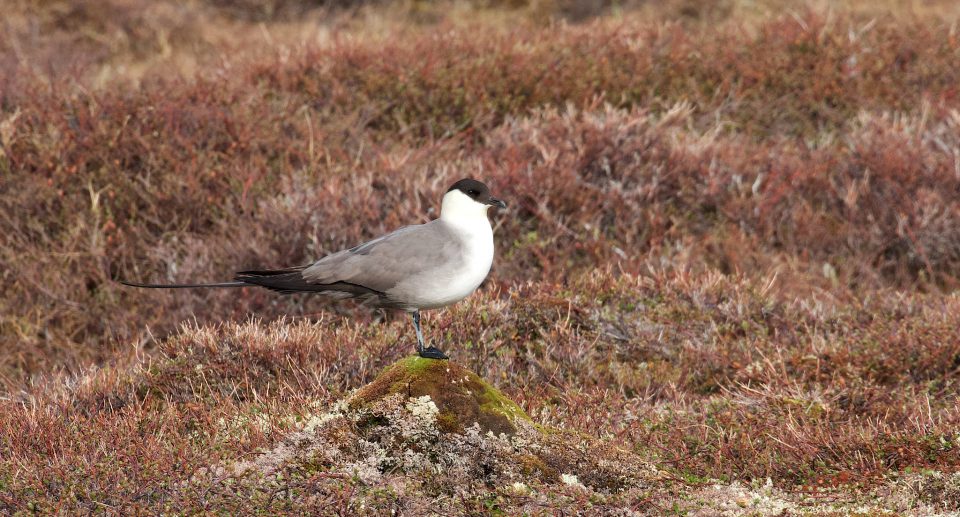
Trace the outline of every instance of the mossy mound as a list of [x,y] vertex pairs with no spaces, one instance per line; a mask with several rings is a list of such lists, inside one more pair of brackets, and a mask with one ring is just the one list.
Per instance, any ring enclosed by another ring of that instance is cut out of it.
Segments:
[[443,433],[460,433],[477,423],[483,432],[513,435],[517,430],[516,422],[519,418],[530,422],[530,417],[514,402],[470,370],[450,361],[430,359],[413,356],[399,361],[388,367],[373,381],[359,390],[348,402],[350,409],[362,409],[395,394],[401,395],[405,399],[429,396],[438,409],[437,426]]
[[223,491],[245,499],[270,498],[282,492],[310,513],[328,513],[331,502],[349,492],[351,513],[380,513],[397,508],[410,515],[463,514],[541,515],[558,504],[590,504],[590,514],[621,514],[636,507],[636,502],[648,499],[663,483],[661,472],[633,451],[620,448],[615,443],[568,430],[537,427],[515,403],[470,371],[452,362],[410,357],[387,367],[376,379],[347,398],[336,402],[323,413],[305,415],[298,427],[273,446],[256,455],[211,470],[216,479],[231,479]]

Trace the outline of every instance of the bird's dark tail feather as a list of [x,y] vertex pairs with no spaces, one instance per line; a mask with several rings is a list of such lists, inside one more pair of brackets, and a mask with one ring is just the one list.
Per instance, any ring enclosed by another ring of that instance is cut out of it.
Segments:
[[381,302],[381,306],[387,306],[386,295],[382,292],[358,284],[341,281],[324,284],[308,283],[303,277],[302,272],[307,266],[273,270],[245,271],[238,272],[232,282],[201,284],[143,284],[121,281],[125,285],[146,288],[194,288],[260,286],[284,294],[303,292],[314,292],[329,295],[336,293],[340,296],[369,299]]
[[144,284],[124,281],[120,281],[121,284],[128,286],[142,288],[170,288],[174,289],[185,288],[212,288],[235,287],[243,287],[247,285],[246,283],[237,281],[235,282],[208,283],[204,284]]
[[306,266],[278,270],[246,271],[238,272],[232,282],[177,284],[146,284],[124,281],[119,281],[124,285],[142,288],[227,288],[253,286],[261,286],[281,292],[293,292],[313,289],[301,279],[300,273]]
[[235,281],[248,285],[254,285],[264,287],[280,293],[291,293],[309,291],[318,291],[323,290],[321,286],[309,284],[302,278],[302,272],[306,266],[295,267],[275,270],[262,270],[242,271],[237,273],[234,278]]

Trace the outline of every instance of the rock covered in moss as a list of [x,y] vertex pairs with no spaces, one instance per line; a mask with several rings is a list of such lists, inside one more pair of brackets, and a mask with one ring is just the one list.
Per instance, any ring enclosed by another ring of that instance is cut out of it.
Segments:
[[438,410],[436,417],[438,427],[443,433],[462,433],[476,423],[482,432],[513,435],[517,432],[517,420],[530,421],[530,417],[514,402],[497,389],[469,370],[451,361],[429,359],[413,356],[397,362],[386,369],[372,382],[359,390],[347,403],[352,410],[368,408],[374,403],[399,393],[404,399],[428,397]]
[[492,505],[508,514],[538,514],[561,499],[568,503],[589,501],[597,514],[633,508],[661,479],[656,469],[632,452],[587,436],[558,429],[541,429],[514,403],[470,371],[454,363],[410,357],[388,367],[374,381],[333,406],[328,412],[308,417],[300,429],[254,457],[227,465],[209,474],[218,479],[232,479],[226,490],[253,499],[283,492],[298,508],[315,508],[348,491],[358,508],[395,508],[406,514],[472,513]]

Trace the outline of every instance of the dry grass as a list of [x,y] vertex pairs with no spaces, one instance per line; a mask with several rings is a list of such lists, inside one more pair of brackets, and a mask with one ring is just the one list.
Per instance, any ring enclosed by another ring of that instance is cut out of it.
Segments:
[[[427,321],[433,335],[444,336],[456,360],[497,383],[540,423],[625,447],[661,471],[654,504],[668,506],[677,490],[700,489],[707,480],[770,479],[794,499],[847,486],[836,499],[855,503],[873,491],[888,490],[891,474],[912,469],[953,470],[957,465],[956,378],[960,322],[957,298],[879,293],[870,300],[848,305],[812,298],[790,303],[777,299],[771,286],[719,274],[658,273],[641,277],[593,273],[567,287],[540,285],[519,286],[504,294],[492,289]],[[227,477],[201,474],[204,467],[240,459],[271,444],[370,379],[382,367],[409,353],[407,321],[378,325],[329,321],[228,324],[219,328],[187,328],[163,343],[157,353],[132,367],[99,369],[69,383],[46,387],[22,402],[6,401],[0,414],[6,509],[90,507],[154,508],[241,504],[250,495],[243,489],[233,495]],[[333,465],[314,491],[297,484],[303,494],[342,495],[345,471]],[[956,509],[957,500],[940,501],[932,494],[912,501]],[[346,484],[368,495],[378,485],[355,478]]]
[[[849,483],[918,504],[935,504],[937,495],[888,482],[909,469],[955,470],[960,260],[960,56],[955,4],[857,3],[790,10],[778,1],[634,4],[617,15],[606,3],[519,3],[506,12],[462,4],[450,12],[424,5],[298,7],[292,3],[111,1],[12,3],[0,43],[0,343],[7,352],[0,360],[0,502],[5,510],[84,507],[203,508],[223,479],[196,490],[182,484],[199,469],[243,457],[276,442],[311,412],[321,411],[410,349],[406,322],[316,300],[258,292],[139,292],[118,287],[118,278],[166,281],[222,279],[243,268],[301,263],[435,213],[438,197],[451,181],[467,175],[485,179],[512,207],[495,218],[498,257],[483,296],[430,316],[429,331],[458,353],[459,360],[505,389],[539,422],[621,442],[679,482],[639,506],[653,512],[679,493],[704,492],[707,477],[735,482],[772,478],[777,489]],[[324,493],[349,507],[350,483]],[[209,325],[246,319],[254,313],[265,323]],[[956,510],[957,497],[946,495],[943,508]],[[952,494],[949,475],[938,492]],[[571,25],[556,18],[591,20]]]

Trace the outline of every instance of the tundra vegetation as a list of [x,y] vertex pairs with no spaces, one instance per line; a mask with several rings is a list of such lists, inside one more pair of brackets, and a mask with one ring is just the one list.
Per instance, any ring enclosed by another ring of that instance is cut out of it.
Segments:
[[[798,514],[809,512],[870,515],[884,508],[905,515],[960,511],[960,60],[959,7],[954,1],[796,2],[765,0],[391,2],[200,0],[8,0],[0,28],[0,513],[233,512],[355,514],[485,513]],[[444,187],[465,175],[481,178],[511,206],[493,217],[498,252],[490,278],[477,294],[457,306],[424,314],[427,334],[453,356],[449,374],[407,358],[415,342],[408,318],[302,296],[283,297],[255,289],[164,292],[125,289],[114,280],[174,281],[226,279],[234,270],[300,264],[402,226],[435,218]]]

